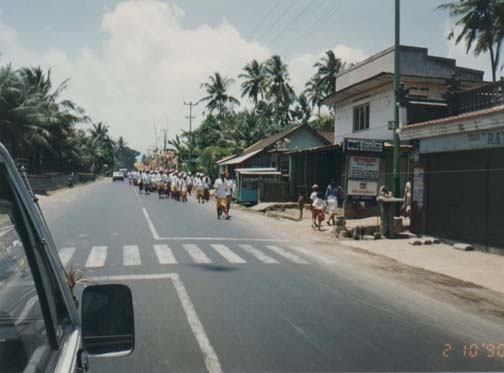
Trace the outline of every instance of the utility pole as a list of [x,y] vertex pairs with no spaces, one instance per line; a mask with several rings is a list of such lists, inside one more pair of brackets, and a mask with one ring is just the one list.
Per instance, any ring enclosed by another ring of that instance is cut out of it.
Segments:
[[399,126],[399,107],[400,75],[400,0],[395,0],[395,37],[394,60],[394,90],[395,94],[394,107],[394,121],[393,142],[394,146],[393,157],[393,192],[395,197],[399,197],[400,191],[400,173],[399,156],[400,146],[398,130]]
[[195,102],[191,101],[188,102],[184,101],[184,105],[189,106],[189,116],[185,117],[189,119],[189,170],[192,170],[192,149],[193,145],[192,136],[192,119],[196,118],[192,115],[192,110],[193,106],[197,106],[198,105],[200,101]]

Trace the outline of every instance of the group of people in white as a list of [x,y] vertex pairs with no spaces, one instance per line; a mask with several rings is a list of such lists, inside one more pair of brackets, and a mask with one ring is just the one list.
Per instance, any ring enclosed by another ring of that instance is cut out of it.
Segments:
[[214,195],[216,199],[217,207],[217,217],[219,218],[224,214],[225,219],[229,219],[229,211],[232,200],[232,196],[236,186],[233,180],[229,179],[229,173],[222,173],[218,179],[212,184],[210,177],[200,172],[196,172],[193,176],[191,172],[172,171],[164,170],[143,171],[130,171],[127,175],[130,186],[131,185],[137,186],[140,194],[150,195],[151,192],[157,192],[159,199],[171,199],[187,203],[189,194],[190,197],[195,190],[197,203],[203,203],[210,201],[210,191],[212,187],[215,189]]

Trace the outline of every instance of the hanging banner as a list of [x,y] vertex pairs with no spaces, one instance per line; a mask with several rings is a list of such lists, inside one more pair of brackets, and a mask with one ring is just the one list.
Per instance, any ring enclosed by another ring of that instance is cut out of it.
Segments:
[[424,171],[423,167],[416,167],[414,168],[413,179],[413,186],[412,201],[418,203],[418,204],[420,208],[423,204],[424,188]]

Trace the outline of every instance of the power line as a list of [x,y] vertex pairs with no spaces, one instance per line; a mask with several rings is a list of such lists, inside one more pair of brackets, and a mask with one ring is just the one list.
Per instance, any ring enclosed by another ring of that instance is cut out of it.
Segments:
[[259,23],[254,29],[248,37],[248,38],[246,39],[250,41],[252,37],[258,30],[273,12],[279,4],[281,0],[277,0],[275,4],[273,6],[265,15]]
[[317,0],[313,0],[304,8],[286,25],[284,27],[277,35],[276,37],[271,40],[271,46],[273,46],[289,28],[291,28],[294,23],[302,16],[305,15],[309,8],[310,8],[315,4]]
[[260,39],[266,35],[269,34],[267,33],[273,29],[273,28],[282,17],[286,15],[291,8],[297,3],[295,2],[297,1],[293,0],[290,4],[284,11],[284,12],[279,15],[273,22],[270,26],[258,39]]
[[329,20],[331,16],[342,10],[345,6],[349,4],[347,0],[340,0],[343,1],[347,1],[344,3],[340,3],[340,5],[336,7],[332,10],[328,12],[324,12],[318,19],[307,28],[305,29],[306,33],[303,34],[292,43],[288,45],[288,48],[292,47],[294,44],[306,39],[313,35],[317,30],[321,26]]

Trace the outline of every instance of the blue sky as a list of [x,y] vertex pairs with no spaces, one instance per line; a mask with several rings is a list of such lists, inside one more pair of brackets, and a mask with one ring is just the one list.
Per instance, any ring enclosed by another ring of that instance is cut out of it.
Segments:
[[[298,93],[313,71],[312,65],[326,49],[331,48],[344,59],[356,62],[393,44],[393,0],[261,0],[251,1],[229,0],[176,0],[172,1],[94,0],[79,1],[63,0],[0,0],[0,39],[1,63],[12,62],[16,66],[30,64],[51,68],[56,80],[73,78],[67,95],[83,106],[94,120],[108,122],[114,136],[124,135],[130,144],[143,151],[154,143],[153,126],[168,128],[172,137],[186,125],[183,100],[196,99],[204,95],[199,86],[215,70],[236,79],[242,66],[252,58],[263,60],[273,54],[280,54],[289,65],[292,81]],[[452,21],[445,12],[435,10],[440,0],[401,0],[401,44],[429,47],[429,54],[456,58],[459,65],[488,71],[488,60],[485,55],[477,59],[465,53],[464,48],[446,40]],[[239,97],[239,83],[238,79],[232,90]],[[199,121],[205,110],[201,107],[197,113]]]

